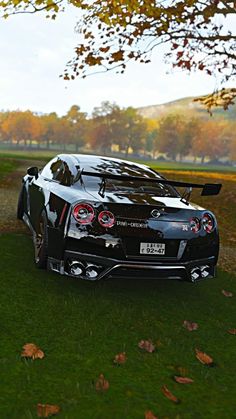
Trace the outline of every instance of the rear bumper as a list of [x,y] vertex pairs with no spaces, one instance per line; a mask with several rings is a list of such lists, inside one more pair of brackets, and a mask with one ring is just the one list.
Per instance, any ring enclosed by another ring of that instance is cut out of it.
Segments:
[[[120,260],[72,251],[65,251],[64,260],[59,260],[52,258],[48,258],[48,269],[62,274],[83,279],[91,279],[95,280],[106,279],[114,277],[119,278],[136,278],[140,277],[144,278],[167,279],[175,279],[195,282],[202,279],[211,278],[215,276],[216,257],[214,256],[208,258],[184,262],[177,261],[171,262],[151,262],[132,260]],[[74,275],[71,271],[71,262],[80,262],[84,268],[83,272],[79,275]],[[93,267],[97,270],[97,276],[94,278],[89,278],[86,274],[86,269]],[[204,266],[206,274],[202,275]],[[196,275],[192,275],[194,271]]]

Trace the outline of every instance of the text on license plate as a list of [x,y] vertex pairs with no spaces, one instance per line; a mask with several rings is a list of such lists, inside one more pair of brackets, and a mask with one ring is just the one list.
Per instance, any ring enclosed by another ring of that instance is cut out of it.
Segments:
[[164,255],[165,253],[165,244],[163,243],[145,243],[141,242],[140,245],[140,254],[153,254]]

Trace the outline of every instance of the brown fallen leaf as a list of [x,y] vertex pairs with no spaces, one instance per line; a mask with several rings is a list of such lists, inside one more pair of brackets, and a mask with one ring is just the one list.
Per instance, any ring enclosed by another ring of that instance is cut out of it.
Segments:
[[211,366],[213,365],[213,360],[210,356],[205,353],[200,351],[197,349],[195,349],[196,353],[196,358],[203,364]]
[[179,376],[174,376],[175,381],[181,384],[186,384],[193,383],[193,380],[191,378]]
[[229,291],[223,290],[222,289],[222,294],[227,297],[232,297],[233,295],[233,293]]
[[149,340],[141,340],[138,344],[139,348],[142,349],[146,350],[147,352],[151,353],[155,351],[155,345]]
[[38,417],[42,417],[46,418],[53,415],[57,415],[60,411],[60,407],[56,405],[43,404],[39,403],[37,405],[37,413]]
[[113,362],[116,364],[123,364],[127,361],[127,357],[125,352],[123,352],[118,354],[117,354],[114,359]]
[[192,331],[197,330],[199,326],[198,325],[197,323],[188,321],[189,320],[185,320],[183,323],[183,325],[187,330]]
[[97,391],[105,391],[109,389],[109,382],[105,379],[103,374],[100,374],[100,375],[96,383],[96,387],[95,385]]
[[145,419],[158,419],[158,417],[154,415],[152,411],[146,411],[145,414]]
[[44,358],[44,352],[38,347],[34,344],[32,343],[28,343],[23,346],[23,350],[21,354],[22,357],[32,358],[33,360],[38,358],[40,359]]
[[180,401],[177,397],[173,395],[167,387],[168,386],[164,385],[161,388],[162,392],[165,396],[166,397],[173,402],[177,404],[181,402]]
[[233,335],[236,335],[236,329],[235,328],[233,329],[229,329],[228,332],[229,333]]

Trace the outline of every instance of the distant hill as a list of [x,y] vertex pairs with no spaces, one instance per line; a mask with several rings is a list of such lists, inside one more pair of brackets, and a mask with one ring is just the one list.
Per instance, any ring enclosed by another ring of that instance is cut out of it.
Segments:
[[[188,97],[186,98],[180,99],[163,104],[159,105],[152,105],[138,108],[139,113],[145,118],[154,119],[164,116],[169,113],[181,113],[187,115],[191,115],[205,119],[211,118],[210,114],[206,110],[199,102],[194,102],[194,97]],[[227,112],[220,108],[213,110],[213,118],[226,119],[236,119],[236,105],[230,106]]]

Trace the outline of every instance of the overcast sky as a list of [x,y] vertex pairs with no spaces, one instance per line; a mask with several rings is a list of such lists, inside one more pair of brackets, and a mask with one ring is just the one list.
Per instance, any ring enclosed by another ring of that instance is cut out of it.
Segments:
[[33,111],[46,113],[55,111],[60,115],[65,114],[72,104],[78,104],[83,111],[90,113],[95,106],[99,106],[103,100],[114,102],[123,107],[131,106],[136,107],[159,104],[187,96],[195,96],[212,92],[215,86],[215,80],[201,73],[189,75],[180,71],[167,74],[171,69],[164,63],[161,51],[156,50],[152,63],[147,65],[131,64],[123,75],[118,75],[113,72],[91,76],[86,79],[66,82],[58,76],[63,72],[66,62],[73,57],[73,49],[79,40],[74,31],[74,25],[79,18],[77,9],[72,9],[58,17],[55,21],[48,20],[42,15],[21,15],[13,16],[5,20],[0,20],[0,110],[29,109]]

